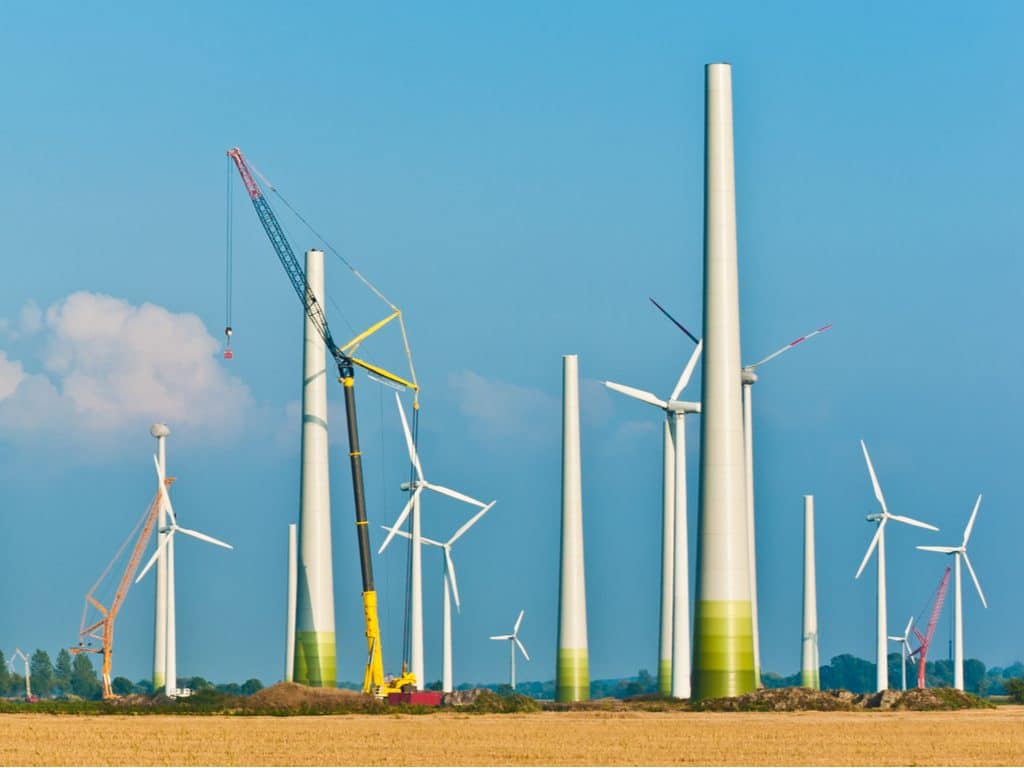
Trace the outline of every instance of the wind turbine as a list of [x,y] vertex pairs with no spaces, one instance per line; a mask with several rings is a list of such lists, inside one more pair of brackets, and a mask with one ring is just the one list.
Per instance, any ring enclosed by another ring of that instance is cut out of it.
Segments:
[[425,478],[418,455],[398,393],[395,394],[396,400],[409,456],[416,473],[416,480],[402,488],[414,491],[393,525],[386,530],[390,531],[377,552],[382,554],[393,538],[401,529],[407,517],[412,513],[411,528],[411,574],[410,625],[411,669],[419,686],[424,683],[422,572],[420,498],[423,490],[427,489],[482,509],[490,508],[487,504],[454,490],[429,482]]
[[865,518],[870,522],[878,522],[878,527],[854,579],[859,578],[876,547],[878,552],[877,625],[876,664],[876,687],[879,692],[888,688],[886,596],[884,531],[886,524],[890,520],[938,532],[937,527],[907,517],[889,514],[880,485],[872,465],[865,443],[861,439],[861,444],[872,483],[875,496],[881,508],[881,513],[870,514]]
[[807,340],[830,329],[833,325],[829,323],[805,335],[798,338],[759,361],[744,367],[741,372],[741,378],[743,389],[743,404],[747,518],[748,526],[748,549],[755,675],[757,687],[761,687],[760,670],[759,629],[757,592],[756,549],[754,503],[753,457],[752,410],[752,386],[758,379],[755,369]]
[[[451,546],[460,538],[493,507],[496,502],[492,501],[458,529],[445,543],[421,536],[421,543],[441,548],[443,555],[443,657],[442,692],[453,692],[451,613],[451,600],[453,595],[457,611],[461,612],[461,605],[454,566],[451,554]],[[412,534],[406,531],[383,527],[388,531],[408,539],[412,539]]]
[[987,602],[980,586],[979,581],[967,555],[966,549],[980,505],[982,497],[980,493],[964,532],[962,543],[959,547],[918,546],[917,549],[955,555],[955,620],[954,643],[954,686],[959,690],[964,690],[964,677],[963,666],[964,662],[963,645],[962,601],[961,580],[961,558],[969,571],[983,605],[987,608]]
[[8,665],[11,671],[14,672],[14,666],[15,658],[20,656],[23,661],[25,673],[24,675],[25,683],[26,701],[32,701],[31,685],[30,664],[29,657],[20,650],[20,648],[16,648],[8,661]]
[[[805,341],[830,329],[833,325],[829,323],[803,336],[798,338],[764,358],[750,365],[743,367],[741,371],[741,380],[743,388],[743,403],[746,498],[748,533],[748,562],[750,578],[750,594],[752,617],[752,635],[754,654],[755,682],[758,688],[762,686],[760,675],[759,627],[758,614],[755,523],[754,512],[752,410],[752,385],[759,379],[755,371],[759,367]],[[686,335],[697,344],[697,338],[656,301],[651,297],[651,302]]]
[[899,642],[901,645],[901,660],[902,688],[903,692],[907,690],[906,666],[908,655],[914,655],[910,647],[908,640],[914,618],[915,617],[911,616],[906,626],[905,631],[902,636],[888,636],[888,640],[894,642]]
[[632,398],[652,405],[664,411],[666,416],[663,432],[663,521],[660,654],[659,663],[659,689],[662,694],[680,698],[689,698],[691,694],[687,519],[685,414],[701,412],[701,403],[677,400],[688,384],[703,349],[703,342],[699,340],[669,398],[665,401],[646,391],[609,381],[604,382],[606,387]]
[[518,638],[518,631],[524,616],[525,610],[521,610],[511,634],[506,635],[490,636],[491,640],[510,640],[510,686],[514,692],[516,685],[515,662],[516,658],[516,645],[522,653],[526,661],[530,660],[527,652],[524,646]]
[[167,516],[167,526],[159,531],[163,535],[158,546],[152,556],[134,582],[138,583],[161,557],[162,553],[166,558],[167,587],[166,618],[165,626],[167,634],[165,645],[166,658],[165,673],[165,693],[169,698],[178,696],[176,672],[176,639],[174,589],[174,564],[173,551],[175,534],[180,533],[190,537],[228,549],[233,549],[232,545],[197,531],[179,526],[167,490],[164,466],[158,458],[153,456],[158,478],[158,487],[163,511]]

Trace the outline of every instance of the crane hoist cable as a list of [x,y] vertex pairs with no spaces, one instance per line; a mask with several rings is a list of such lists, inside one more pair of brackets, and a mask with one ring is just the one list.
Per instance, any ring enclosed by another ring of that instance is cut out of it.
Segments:
[[233,256],[233,216],[232,193],[232,167],[231,158],[226,159],[226,231],[225,254],[226,287],[225,292],[225,328],[224,333],[226,338],[225,349],[223,355],[225,359],[233,359],[233,354],[231,347],[231,338],[233,333],[232,322]]

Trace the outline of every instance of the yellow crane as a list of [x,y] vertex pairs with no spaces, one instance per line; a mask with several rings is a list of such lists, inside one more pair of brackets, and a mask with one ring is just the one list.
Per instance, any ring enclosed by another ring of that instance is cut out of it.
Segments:
[[[79,637],[79,646],[69,649],[71,654],[89,653],[102,654],[102,686],[104,699],[117,698],[111,687],[111,668],[115,620],[136,574],[143,554],[155,528],[160,507],[161,494],[157,493],[145,513],[97,580],[86,594]],[[100,603],[95,594],[137,532],[135,544],[109,607]],[[86,626],[86,619],[90,605],[98,611],[102,618]],[[174,481],[173,476],[164,481],[169,488]],[[100,647],[91,647],[92,640],[100,642]]]
[[[360,563],[365,630],[367,645],[367,663],[364,676],[363,692],[386,698],[390,693],[414,691],[418,685],[415,676],[404,667],[401,675],[389,679],[384,675],[377,598],[373,576],[363,480],[363,473],[356,415],[354,387],[354,368],[358,366],[383,379],[412,390],[418,399],[418,388],[409,356],[411,382],[378,366],[353,356],[360,344],[393,320],[398,320],[409,355],[401,313],[394,305],[390,305],[393,313],[341,347],[334,341],[323,309],[307,282],[305,273],[298,261],[286,236],[240,149],[236,147],[227,152],[235,164],[259,219],[309,318],[337,364],[339,381],[343,386]],[[361,278],[382,300],[382,294]],[[230,326],[226,331],[230,339]]]

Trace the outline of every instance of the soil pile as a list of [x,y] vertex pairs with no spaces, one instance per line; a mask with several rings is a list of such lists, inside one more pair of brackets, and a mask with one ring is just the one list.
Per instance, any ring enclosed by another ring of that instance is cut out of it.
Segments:
[[862,706],[859,697],[847,691],[836,690],[822,691],[796,687],[761,689],[736,697],[706,700],[694,703],[694,708],[706,711],[740,712],[745,711],[774,711],[779,712],[802,711],[848,711]]
[[896,709],[917,710],[949,710],[983,708],[994,708],[993,704],[974,695],[952,688],[911,689],[903,694],[895,705]]
[[355,691],[344,689],[310,687],[295,683],[278,683],[241,699],[239,703],[242,708],[252,711],[289,713],[364,712],[376,711],[386,706],[374,698]]

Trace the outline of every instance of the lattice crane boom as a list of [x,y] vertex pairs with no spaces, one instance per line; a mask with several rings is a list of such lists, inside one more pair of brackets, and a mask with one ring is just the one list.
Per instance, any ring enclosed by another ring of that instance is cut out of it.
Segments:
[[[111,682],[112,652],[115,620],[123,604],[139,566],[143,554],[155,528],[161,502],[161,494],[157,494],[151,503],[143,520],[139,533],[125,569],[119,581],[109,608],[102,605],[95,596],[95,592],[113,564],[109,565],[100,578],[85,596],[87,605],[92,605],[101,615],[101,619],[87,626],[83,623],[79,635],[80,641],[78,647],[68,649],[72,654],[85,653],[102,654],[102,675],[103,699],[115,698]],[[97,639],[101,644],[100,648],[93,648],[83,644],[89,639]],[[166,485],[170,486],[175,478],[166,478]],[[118,558],[123,550],[123,546],[115,556],[114,561]]]
[[917,657],[918,669],[918,688],[925,688],[926,657],[934,635],[944,602],[948,586],[951,568],[947,566],[941,579],[935,595],[932,609],[926,630],[923,635],[915,626],[914,633],[921,645],[910,655]]

